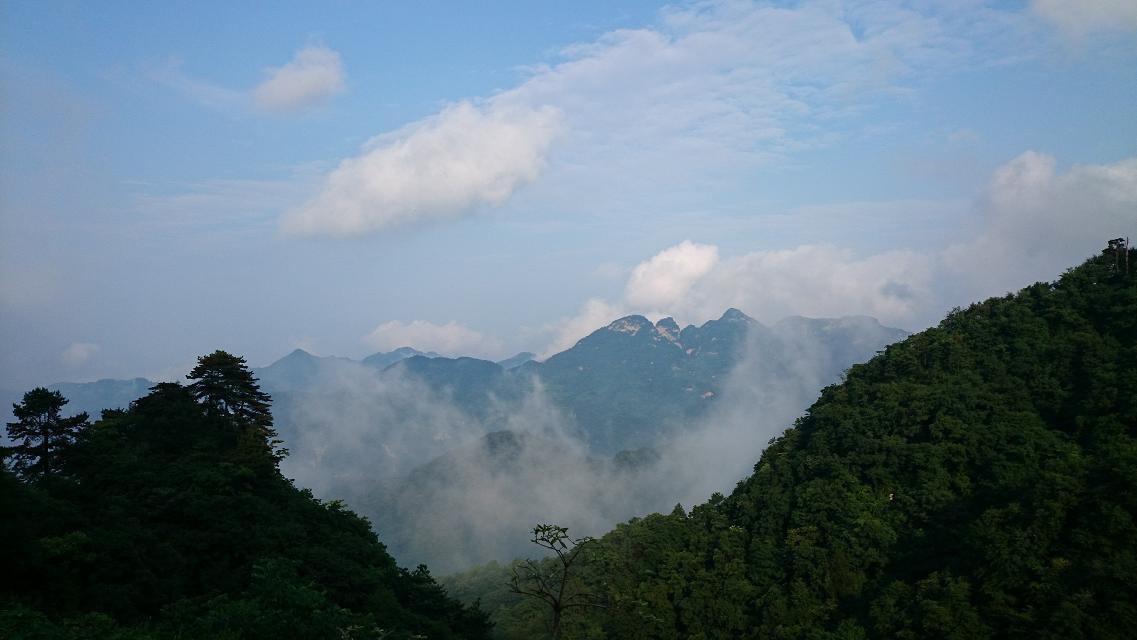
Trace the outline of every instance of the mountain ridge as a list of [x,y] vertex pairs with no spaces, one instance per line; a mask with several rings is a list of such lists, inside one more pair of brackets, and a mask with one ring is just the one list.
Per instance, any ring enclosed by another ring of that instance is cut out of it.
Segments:
[[[633,519],[600,536],[577,578],[583,591],[609,607],[583,611],[565,627],[601,630],[593,637],[967,638],[1128,638],[1137,619],[1137,499],[1137,277],[1119,270],[1113,248],[1059,278],[952,311],[939,325],[891,345],[864,364],[855,365],[767,447],[744,480],[727,496],[716,494],[700,505]],[[451,594],[490,602],[499,640],[530,638],[544,621],[543,613],[503,590],[509,566],[489,565],[445,580]]]

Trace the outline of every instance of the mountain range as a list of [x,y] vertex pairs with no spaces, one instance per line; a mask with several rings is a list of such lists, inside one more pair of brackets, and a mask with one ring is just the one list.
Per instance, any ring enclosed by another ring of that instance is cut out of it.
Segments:
[[[284,473],[320,496],[342,498],[372,520],[389,548],[402,562],[421,563],[449,572],[492,558],[506,559],[523,550],[511,534],[537,519],[567,513],[596,532],[629,517],[663,507],[677,494],[699,499],[738,480],[744,470],[720,462],[711,473],[685,464],[685,452],[705,445],[683,442],[685,435],[698,440],[711,423],[736,424],[739,406],[759,406],[772,421],[789,420],[807,406],[823,386],[838,381],[846,369],[907,335],[867,317],[820,319],[791,317],[768,327],[733,308],[717,319],[681,328],[671,317],[652,322],[640,315],[622,317],[582,338],[571,348],[538,363],[529,352],[498,362],[466,357],[451,358],[406,347],[356,361],[339,357],[319,357],[299,349],[253,372],[272,399],[275,426],[291,453],[280,466]],[[66,409],[97,415],[102,408],[125,406],[152,386],[146,379],[54,385],[73,401]],[[741,433],[732,447],[747,456],[758,453],[761,438]]]
[[[513,534],[554,515],[587,531],[600,531],[625,518],[670,506],[675,499],[701,499],[736,482],[766,439],[760,432],[729,432],[757,410],[775,425],[791,420],[847,369],[905,335],[870,318],[811,319],[791,318],[767,327],[733,308],[714,321],[681,329],[670,317],[654,323],[641,316],[621,317],[544,362],[531,361],[510,370],[491,362],[467,358],[408,357],[383,371],[356,395],[339,394],[332,400],[286,394],[278,400],[281,432],[294,451],[283,468],[319,494],[341,497],[370,519],[394,555],[407,564],[424,562],[442,572],[460,569],[479,559],[506,560],[524,551],[524,541]],[[713,469],[700,468],[696,461],[716,457]],[[708,446],[733,450],[729,456]]]
[[[334,393],[365,372],[379,372],[382,377],[406,376],[427,386],[468,414],[485,417],[491,404],[514,400],[539,384],[557,406],[565,411],[595,451],[609,454],[650,445],[667,428],[702,414],[720,396],[726,376],[750,349],[758,349],[774,358],[788,359],[786,340],[820,349],[827,355],[818,379],[835,380],[845,368],[906,335],[904,331],[883,326],[871,317],[848,317],[833,319],[788,318],[768,328],[736,309],[729,309],[717,320],[682,328],[670,317],[653,323],[641,315],[622,317],[584,337],[572,347],[539,363],[528,351],[498,362],[466,357],[450,358],[408,347],[373,354],[360,361],[334,356],[318,357],[299,348],[267,366],[252,369],[264,390],[280,402],[291,394]],[[106,379],[88,383],[56,383],[48,386],[69,398],[68,413],[86,412],[96,418],[103,409],[125,407],[155,383],[142,377],[126,380]],[[23,395],[21,391],[1,390],[0,400],[6,410]],[[280,415],[284,432],[291,429],[289,415]]]

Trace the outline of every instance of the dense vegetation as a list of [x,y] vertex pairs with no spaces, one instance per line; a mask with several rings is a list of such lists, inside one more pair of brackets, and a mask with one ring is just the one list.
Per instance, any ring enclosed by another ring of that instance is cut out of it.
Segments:
[[411,572],[398,567],[365,521],[336,502],[324,503],[296,488],[277,471],[283,451],[277,447],[268,401],[241,359],[218,351],[200,359],[190,385],[160,384],[124,411],[107,411],[97,423],[60,417],[65,398],[42,388],[26,394],[8,431],[16,443],[5,450],[9,463],[0,473],[0,539],[6,557],[0,589],[0,638],[23,638],[485,638],[490,630],[483,614],[449,599],[423,566]]
[[[1069,271],[1059,280],[954,311],[940,325],[894,345],[868,363],[851,368],[844,383],[826,388],[808,412],[766,449],[753,472],[729,497],[717,496],[688,512],[681,508],[625,523],[592,545],[572,587],[606,606],[566,613],[564,638],[1130,638],[1137,623],[1137,277],[1116,269],[1112,251]],[[498,638],[532,638],[547,633],[548,608],[507,590],[510,567],[490,565],[448,579],[452,594],[480,599],[496,622]]]

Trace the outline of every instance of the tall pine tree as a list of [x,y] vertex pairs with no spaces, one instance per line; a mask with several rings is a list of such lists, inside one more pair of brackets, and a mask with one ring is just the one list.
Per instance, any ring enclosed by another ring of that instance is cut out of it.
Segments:
[[198,357],[198,364],[186,377],[193,381],[189,386],[191,393],[204,407],[207,415],[229,421],[234,424],[243,435],[251,436],[254,444],[264,446],[273,459],[278,462],[287,454],[287,450],[280,447],[281,443],[273,426],[273,417],[270,409],[271,397],[261,390],[255,377],[247,367],[245,359],[218,349],[210,354]]
[[62,407],[69,402],[60,392],[38,387],[24,394],[22,402],[13,405],[13,413],[18,421],[7,423],[7,435],[16,445],[2,448],[4,459],[12,458],[11,469],[24,480],[45,479],[61,470],[63,453],[75,440],[79,432],[88,422],[88,415],[83,413],[70,417],[61,416]]

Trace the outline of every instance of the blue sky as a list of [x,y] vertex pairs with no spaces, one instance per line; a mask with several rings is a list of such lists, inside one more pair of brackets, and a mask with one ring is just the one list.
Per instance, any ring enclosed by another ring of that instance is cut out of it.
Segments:
[[1125,0],[969,2],[632,3],[5,3],[0,13],[0,385],[17,388],[60,380],[176,375],[202,353],[224,347],[263,365],[294,348],[357,357],[402,345],[497,358],[524,349],[550,354],[621,314],[640,313],[699,323],[734,305],[766,322],[788,315],[867,314],[912,331],[933,323],[950,307],[1054,277],[1117,235],[1137,235],[1137,11]]

